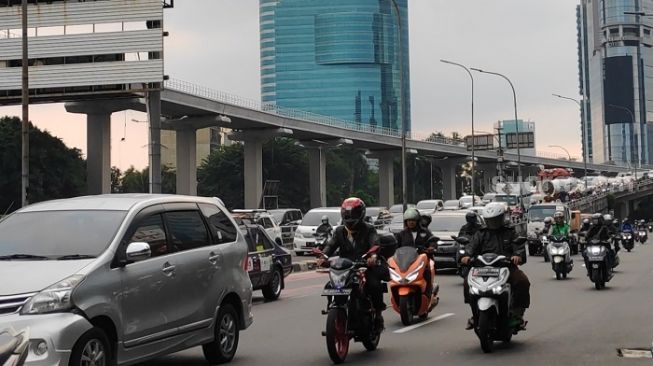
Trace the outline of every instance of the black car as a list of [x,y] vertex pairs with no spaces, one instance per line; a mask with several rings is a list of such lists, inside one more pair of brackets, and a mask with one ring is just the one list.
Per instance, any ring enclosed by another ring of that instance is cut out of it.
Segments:
[[291,254],[285,249],[272,240],[263,227],[259,225],[243,225],[241,227],[248,245],[248,257],[247,268],[252,285],[254,290],[261,290],[266,300],[276,300],[280,295],[282,290],[285,286],[284,278],[292,272],[292,265]]

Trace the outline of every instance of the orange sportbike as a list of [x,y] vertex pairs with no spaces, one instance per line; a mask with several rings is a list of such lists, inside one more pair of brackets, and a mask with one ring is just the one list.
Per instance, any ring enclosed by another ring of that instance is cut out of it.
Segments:
[[[430,259],[428,251],[412,247],[402,247],[397,249],[393,257],[388,261],[391,280],[389,284],[393,309],[400,314],[403,325],[412,325],[416,316],[421,320],[428,318],[429,313],[435,308],[439,301],[438,293],[440,288],[435,282],[435,268],[432,260]],[[427,291],[427,281],[425,275],[430,272],[432,290],[429,295]]]

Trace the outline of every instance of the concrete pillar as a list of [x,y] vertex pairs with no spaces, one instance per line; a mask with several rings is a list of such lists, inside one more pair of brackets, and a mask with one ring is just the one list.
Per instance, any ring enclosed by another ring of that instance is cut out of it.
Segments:
[[380,206],[389,208],[390,206],[394,205],[394,154],[390,152],[385,152],[378,155],[379,163],[379,202]]
[[161,136],[161,91],[151,91],[147,93],[147,110],[149,125],[149,142],[148,146],[149,156],[149,187],[150,193],[161,193]]
[[197,196],[197,174],[196,149],[197,145],[196,130],[192,129],[176,130],[176,190],[177,194]]
[[456,169],[458,165],[458,161],[449,159],[441,162],[440,161],[438,165],[441,171],[442,182],[443,192],[442,191],[443,200],[452,200],[457,199],[456,194]]
[[91,195],[111,193],[111,113],[98,113],[94,114],[87,114],[87,193]]
[[263,189],[262,153],[262,148],[263,142],[259,139],[252,138],[244,142],[244,200],[245,208],[251,209],[258,208],[262,197]]
[[326,186],[326,160],[324,156],[325,151],[322,147],[308,148],[309,166],[310,204],[312,208],[321,207],[326,207],[326,195],[327,191]]

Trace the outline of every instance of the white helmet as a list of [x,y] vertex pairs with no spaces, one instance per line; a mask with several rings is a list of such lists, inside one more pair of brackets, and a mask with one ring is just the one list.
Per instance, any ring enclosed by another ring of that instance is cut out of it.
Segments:
[[506,209],[504,204],[497,202],[493,202],[486,205],[483,210],[482,215],[488,228],[494,230],[498,229],[504,226],[505,220]]

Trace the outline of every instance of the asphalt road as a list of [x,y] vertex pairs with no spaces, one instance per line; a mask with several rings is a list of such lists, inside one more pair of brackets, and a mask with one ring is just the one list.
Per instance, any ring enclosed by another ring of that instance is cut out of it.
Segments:
[[[531,280],[532,307],[526,314],[528,329],[513,338],[513,342],[508,345],[497,344],[493,354],[483,354],[473,331],[463,330],[470,310],[462,301],[462,278],[452,274],[439,274],[437,279],[441,287],[441,301],[424,324],[415,328],[404,328],[397,313],[390,309],[385,312],[386,326],[378,351],[366,353],[361,343],[351,344],[347,364],[383,366],[404,364],[421,365],[552,365],[556,364],[579,365],[651,365],[652,359],[628,359],[617,356],[617,348],[651,347],[653,339],[653,324],[650,319],[653,306],[653,244],[637,246],[632,253],[620,252],[621,262],[616,275],[604,290],[597,291],[586,276],[581,256],[574,257],[576,266],[566,281],[557,281],[549,264],[540,257],[531,257],[523,268]],[[233,365],[331,365],[321,332],[324,328],[325,318],[320,312],[326,302],[318,295],[326,279],[326,275],[313,272],[292,274],[287,280],[287,286],[278,302],[265,303],[258,292],[254,309],[255,323],[241,334],[240,345]],[[199,347],[159,359],[144,365],[180,366],[206,365]]]

